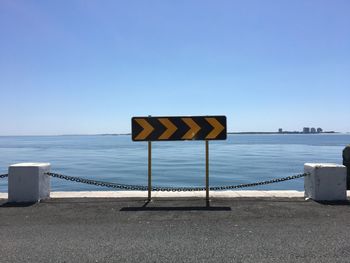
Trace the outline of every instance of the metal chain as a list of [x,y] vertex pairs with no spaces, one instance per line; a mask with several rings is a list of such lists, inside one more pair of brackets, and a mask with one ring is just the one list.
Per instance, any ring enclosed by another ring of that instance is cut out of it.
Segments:
[[[68,176],[60,174],[54,173],[45,173],[49,176],[70,181],[75,182],[82,183],[99,186],[127,190],[139,190],[144,191],[148,190],[148,186],[136,185],[131,185],[114,183],[94,180],[87,179],[79,177]],[[264,181],[253,183],[233,185],[226,186],[212,187],[208,188],[211,190],[221,190],[236,189],[264,185],[286,181],[290,180],[304,177],[309,175],[309,173],[304,173],[291,176],[280,178]],[[193,191],[204,191],[207,189],[204,187],[152,187],[152,191],[171,191],[176,192],[176,191],[180,192]]]
[[217,187],[210,187],[210,190],[222,190],[235,189],[249,187],[264,185],[281,182],[291,180],[301,178],[310,175],[309,173],[301,173],[303,174],[299,174],[282,178],[280,178],[264,181],[253,183],[243,184],[227,186]]
[[128,190],[147,190],[149,189],[145,186],[137,185],[130,185],[114,183],[101,181],[86,179],[85,178],[69,176],[55,173],[49,173],[45,173],[48,175],[52,177],[53,177],[70,181],[75,182],[82,183],[99,186],[112,188]]
[[0,178],[7,178],[8,176],[8,174],[0,174]]

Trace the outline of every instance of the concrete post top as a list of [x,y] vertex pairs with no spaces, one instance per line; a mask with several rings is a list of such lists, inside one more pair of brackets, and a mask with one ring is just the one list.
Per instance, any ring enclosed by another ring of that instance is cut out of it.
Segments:
[[344,167],[345,169],[345,166],[339,164],[331,163],[305,163],[304,165],[305,167],[318,168],[339,168]]
[[9,166],[11,167],[45,167],[50,166],[50,163],[19,163],[15,164]]

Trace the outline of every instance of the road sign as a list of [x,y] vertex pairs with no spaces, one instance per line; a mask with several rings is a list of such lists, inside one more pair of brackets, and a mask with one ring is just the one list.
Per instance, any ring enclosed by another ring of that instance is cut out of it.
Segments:
[[166,141],[189,140],[226,140],[227,135],[226,116],[182,116],[178,117],[132,117],[132,141]]

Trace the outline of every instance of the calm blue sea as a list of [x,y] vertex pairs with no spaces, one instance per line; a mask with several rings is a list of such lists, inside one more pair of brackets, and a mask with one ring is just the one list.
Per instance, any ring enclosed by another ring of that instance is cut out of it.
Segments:
[[[69,175],[128,184],[138,184],[147,185],[147,143],[141,142],[132,142],[130,136],[122,135],[118,136],[48,136],[0,137],[0,174],[7,173],[8,165],[20,162],[50,162],[52,166],[52,171]],[[303,172],[303,163],[308,162],[323,162],[342,163],[342,149],[350,142],[350,135],[333,134],[335,135],[229,135],[226,141],[210,142],[210,184],[214,186],[247,183],[292,175]],[[201,141],[188,141],[184,142],[153,142],[153,186],[203,186],[205,171],[205,143]],[[52,189],[61,191],[84,190],[109,190],[105,188],[52,179]],[[303,190],[303,178],[291,181],[249,189],[284,189]],[[0,179],[0,192],[7,192],[7,179]]]

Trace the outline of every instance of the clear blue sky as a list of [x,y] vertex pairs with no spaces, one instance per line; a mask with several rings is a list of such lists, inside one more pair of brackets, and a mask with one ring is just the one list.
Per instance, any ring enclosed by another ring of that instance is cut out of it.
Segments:
[[222,114],[227,116],[229,131],[274,131],[281,127],[287,130],[300,130],[304,126],[322,127],[327,130],[350,131],[350,0],[334,0],[252,1],[217,0],[99,1],[54,1],[0,0],[0,135],[124,133],[131,131],[130,122],[131,116],[148,115],[203,115]]

